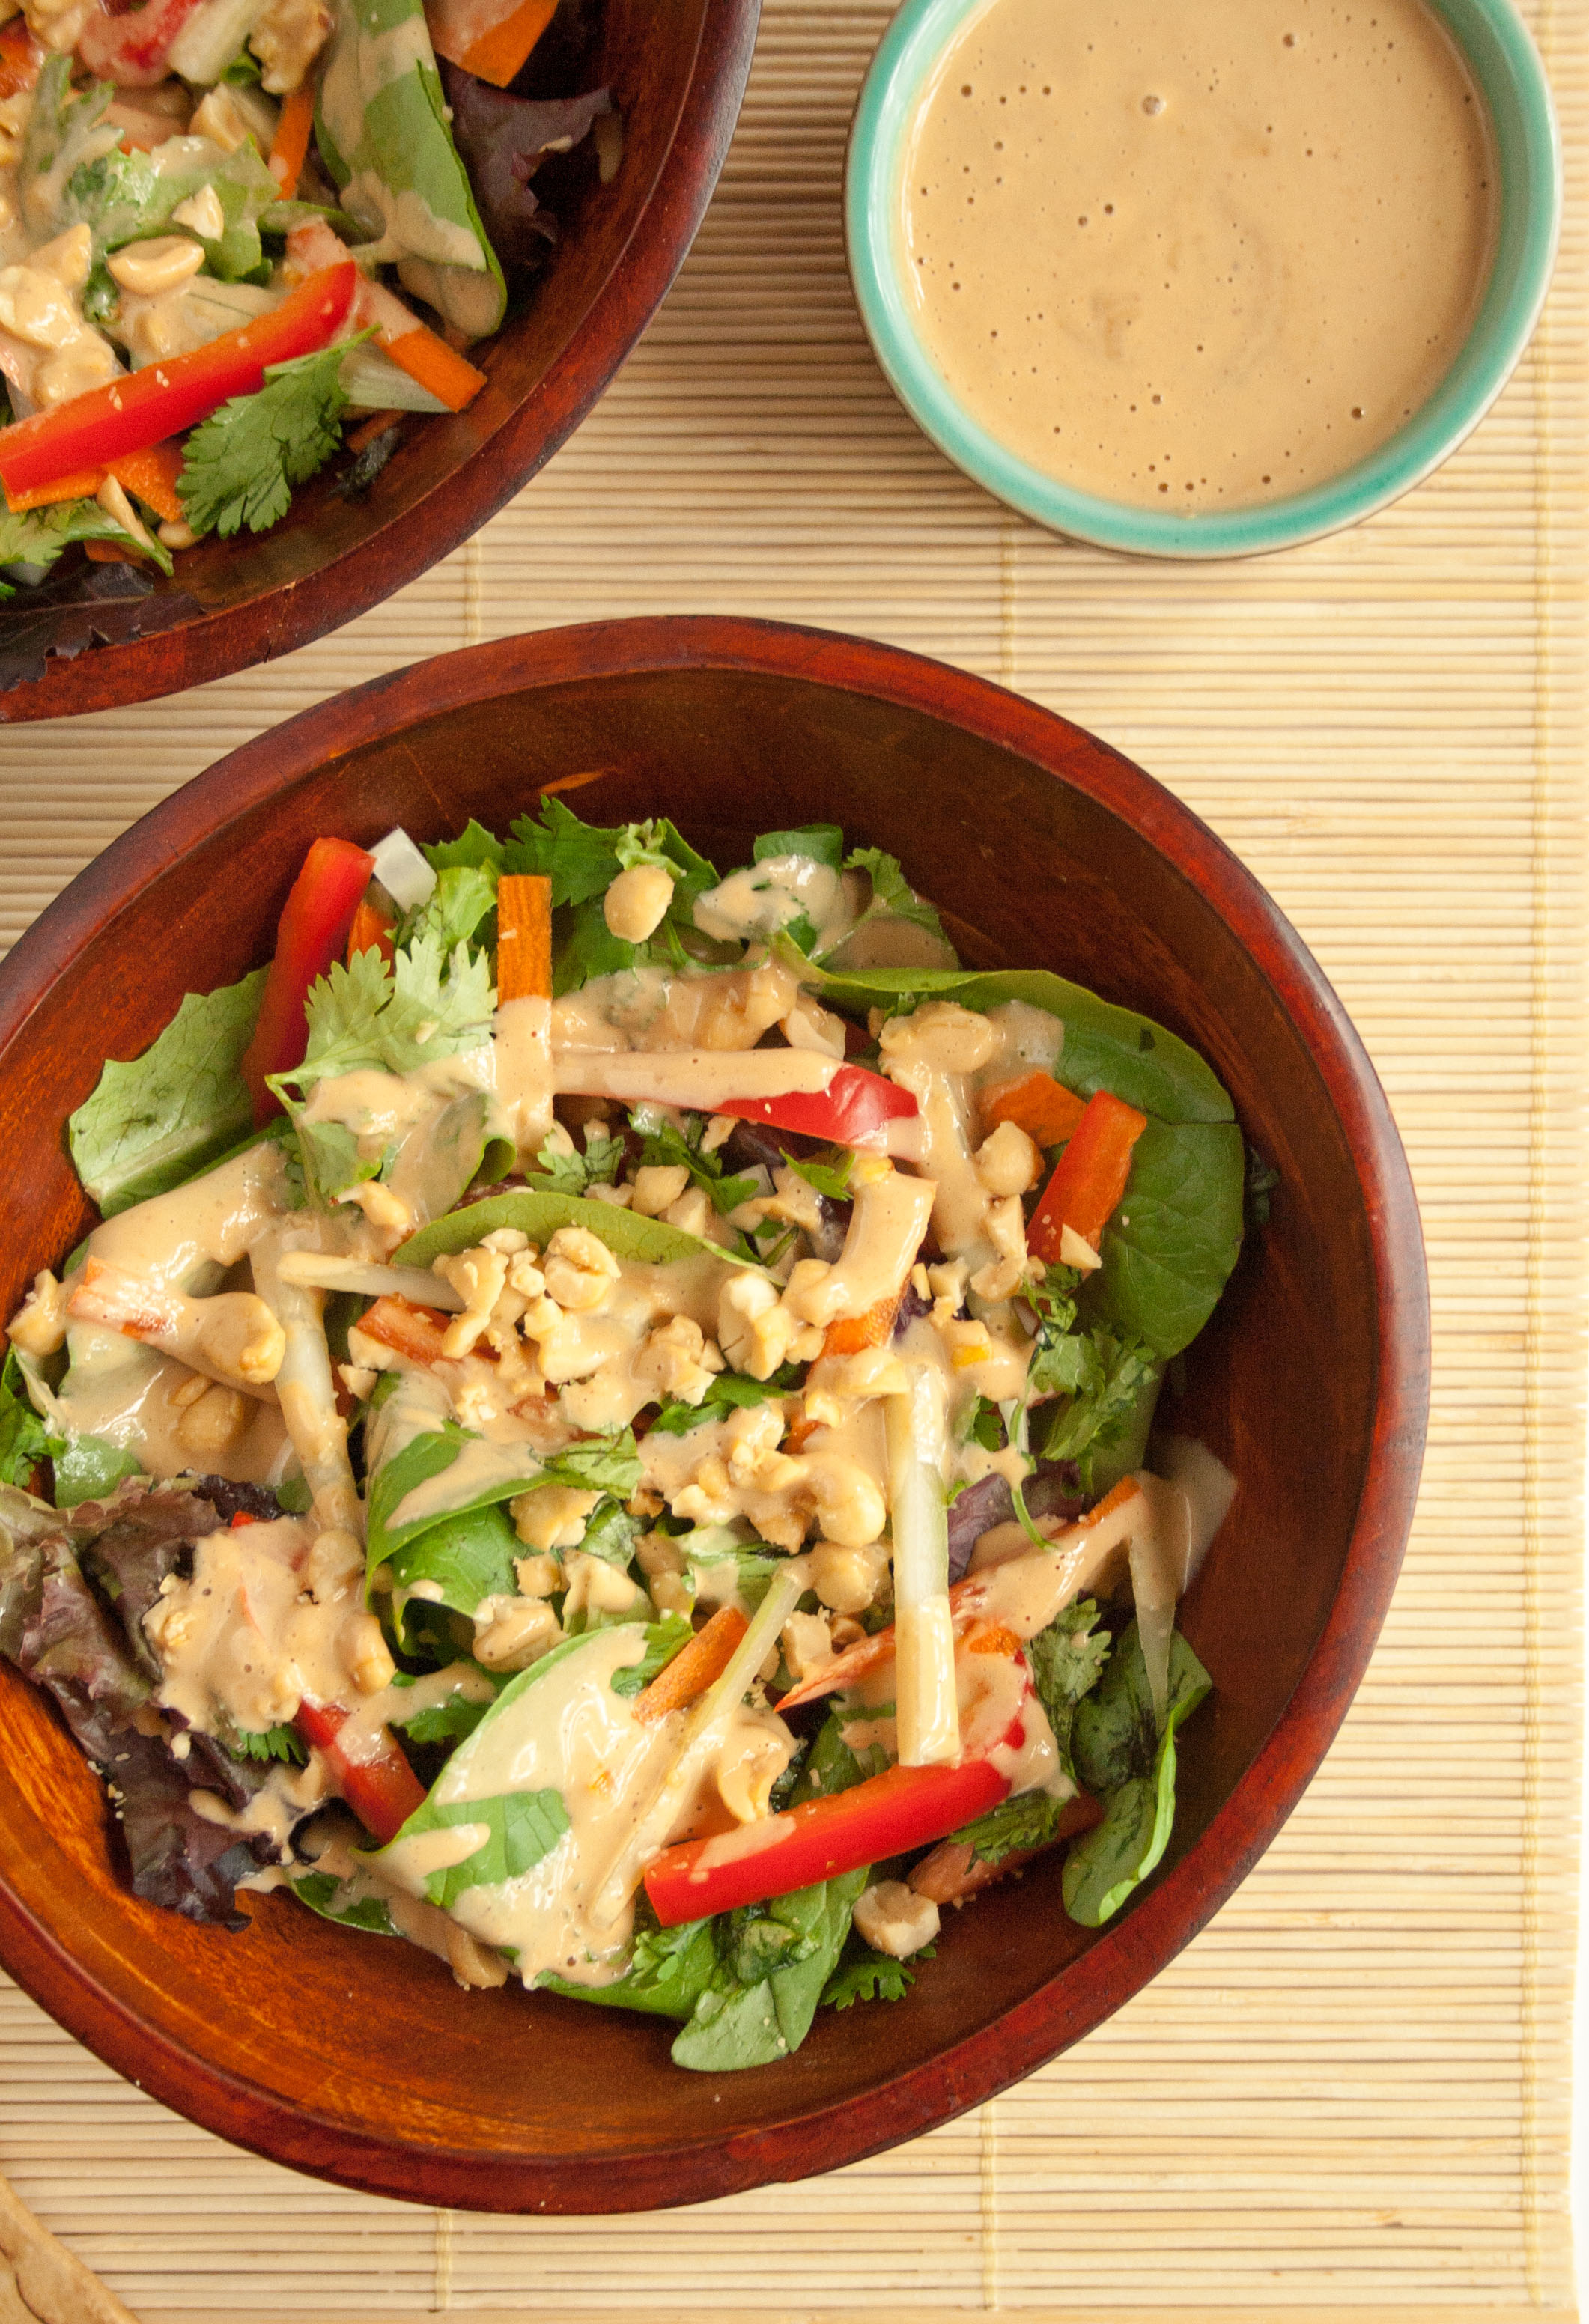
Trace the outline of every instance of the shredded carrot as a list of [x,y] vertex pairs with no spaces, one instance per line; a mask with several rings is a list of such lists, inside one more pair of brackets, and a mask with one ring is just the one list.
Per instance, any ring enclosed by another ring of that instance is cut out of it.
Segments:
[[514,11],[456,57],[438,41],[438,50],[468,72],[499,88],[506,88],[519,72],[556,12],[557,0],[521,0]]
[[382,350],[420,384],[434,394],[453,412],[461,411],[486,383],[486,376],[421,323],[393,337],[380,337]]
[[18,514],[75,499],[95,497],[104,482],[106,472],[102,466],[74,472],[50,484],[13,494],[5,494],[5,504],[11,512]]
[[162,521],[185,521],[186,511],[175,485],[183,467],[183,447],[173,439],[143,450],[121,456],[108,464],[108,472],[128,493],[149,506]]
[[[359,1319],[356,1328],[367,1337],[417,1363],[430,1365],[443,1360],[443,1337],[450,1318],[443,1313],[417,1305],[398,1295],[384,1295]],[[492,1360],[492,1352],[482,1344],[475,1352]]]
[[968,1637],[966,1642],[968,1651],[972,1654],[1012,1657],[1020,1653],[1021,1642],[1016,1635],[1002,1625],[975,1628]]
[[1122,1479],[1092,1509],[1075,1520],[1075,1530],[1090,1529],[1131,1500],[1140,1496],[1141,1489],[1131,1476]]
[[370,949],[377,951],[389,964],[393,961],[395,951],[393,936],[393,923],[366,898],[360,901],[356,910],[346,945],[346,958],[350,965],[356,953]]
[[99,562],[122,562],[135,566],[142,565],[145,554],[129,540],[125,543],[106,540],[91,540],[83,544],[89,559]]
[[388,409],[374,414],[348,434],[346,441],[346,448],[356,455],[404,418],[403,413],[396,409]]
[[659,1720],[698,1697],[724,1673],[749,1628],[745,1618],[734,1608],[722,1607],[635,1699],[635,1716],[645,1722]]
[[295,194],[307,155],[313,122],[316,98],[314,83],[307,78],[284,97],[268,156],[268,166],[277,180],[282,199],[291,199]]
[[823,1358],[857,1353],[886,1344],[892,1333],[901,1296],[901,1292],[882,1300],[857,1316],[842,1318],[830,1324],[826,1331],[821,1351]]
[[550,879],[538,875],[504,875],[498,883],[498,923],[497,978],[499,1002],[534,997],[551,999],[551,888]]
[[1012,1121],[1043,1148],[1060,1145],[1070,1139],[1086,1110],[1086,1102],[1044,1073],[1036,1070],[1012,1081],[982,1091],[979,1108],[985,1134],[1006,1121]]

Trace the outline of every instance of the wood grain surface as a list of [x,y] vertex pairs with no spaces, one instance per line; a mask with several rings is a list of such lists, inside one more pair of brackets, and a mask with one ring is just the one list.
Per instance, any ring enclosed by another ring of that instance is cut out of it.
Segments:
[[845,281],[836,190],[853,92],[889,13],[886,0],[768,0],[752,84],[717,198],[674,293],[615,385],[531,488],[472,541],[374,613],[284,660],[178,697],[0,738],[0,936],[14,936],[125,825],[228,749],[336,690],[449,645],[612,613],[747,610],[867,632],[1001,679],[1103,735],[1169,785],[1260,874],[1326,966],[1383,1078],[1414,1168],[1431,1266],[1435,1356],[1429,1446],[1412,1541],[1378,1651],[1325,1766],[1261,1863],[1201,1934],[1122,2010],[1051,2065],[928,2137],[828,2176],[657,2216],[523,2218],[418,2209],[307,2180],[221,2143],[118,2078],[14,1989],[0,1986],[0,2160],[28,2203],[151,2324],[383,2324],[439,2312],[480,2319],[799,2319],[801,2324],[1012,2312],[1072,2324],[1245,2317],[1259,2324],[1509,2324],[1575,2313],[1565,2194],[1581,1673],[1586,706],[1584,605],[1589,585],[1589,14],[1528,0],[1560,106],[1571,193],[1561,266],[1540,338],[1501,403],[1451,466],[1375,523],[1297,555],[1188,576],[1083,551],[1008,518],[935,457],[900,412],[865,349]]
[[[1396,1576],[1416,1495],[1427,1399],[1427,1293],[1412,1186],[1379,1085],[1336,1001],[1293,932],[1231,853],[1150,779],[1080,730],[979,679],[858,640],[714,617],[599,625],[476,648],[328,703],[216,766],[106,852],[0,964],[0,1210],[32,1225],[0,1252],[0,1312],[88,1222],[59,1128],[97,1080],[100,1056],[135,1056],[175,1011],[201,945],[211,978],[228,982],[268,956],[280,904],[316,834],[372,842],[396,821],[422,840],[449,836],[471,816],[499,830],[574,773],[585,816],[604,824],[667,814],[720,863],[745,861],[759,827],[841,820],[852,842],[897,850],[912,886],[941,901],[961,956],[984,966],[1047,966],[1169,1025],[1211,1061],[1282,1185],[1165,1416],[1210,1443],[1241,1480],[1237,1501],[1185,1605],[1184,1626],[1215,1681],[1212,1709],[1186,1738],[1169,1873],[1103,1933],[1083,1932],[1060,1909],[1053,1858],[960,1914],[905,2007],[824,2015],[796,2058],[733,2078],[680,2074],[658,2022],[511,1989],[459,1996],[440,1962],[316,1920],[280,1895],[255,1902],[246,1941],[162,1916],[123,1891],[97,1786],[40,1697],[8,1674],[3,1686],[13,1790],[0,1807],[0,1953],[14,1975],[101,2055],[225,2136],[353,2186],[487,2210],[651,2210],[836,2166],[956,2116],[1090,2031],[1178,1950],[1261,1853],[1324,1756],[1369,1657]],[[355,2058],[341,2039],[349,1997],[365,2027]]]

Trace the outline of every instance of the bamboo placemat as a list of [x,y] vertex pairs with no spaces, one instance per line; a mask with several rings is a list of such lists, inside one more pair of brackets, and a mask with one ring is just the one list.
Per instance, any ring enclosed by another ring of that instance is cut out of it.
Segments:
[[1572,2316],[1566,2212],[1566,2074],[1576,1843],[1584,1324],[1584,578],[1589,11],[1565,0],[1532,11],[1560,101],[1575,200],[1547,325],[1504,401],[1444,474],[1364,530],[1277,560],[1192,570],[1131,564],[1064,544],[1006,515],[946,466],[902,417],[868,357],[845,280],[837,201],[845,123],[887,8],[827,0],[768,0],[750,97],[716,205],[674,295],[628,371],[548,473],[479,538],[387,606],[279,666],[125,714],[0,733],[0,931],[7,940],[125,823],[227,749],[330,691],[439,649],[530,627],[632,612],[748,610],[872,633],[997,677],[1109,737],[1169,783],[1230,841],[1293,917],[1351,1009],[1390,1093],[1423,1202],[1435,1305],[1435,1400],[1423,1497],[1403,1580],[1371,1673],[1329,1761],[1281,1839],[1208,1931],[1146,1993],[1067,2058],[964,2122],[829,2180],[644,2219],[514,2221],[437,2214],[327,2190],[231,2150],[122,2084],[14,1990],[0,1991],[0,2163],[23,2198],[151,2324],[479,2314],[892,2324],[924,2314],[1012,2310],[1088,2320],[1237,2309],[1249,2319]]

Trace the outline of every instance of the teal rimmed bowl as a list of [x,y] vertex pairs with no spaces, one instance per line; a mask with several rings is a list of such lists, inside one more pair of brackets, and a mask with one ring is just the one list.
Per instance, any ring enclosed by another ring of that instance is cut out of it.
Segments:
[[1427,0],[1462,50],[1492,112],[1500,165],[1500,209],[1495,254],[1487,291],[1468,338],[1442,383],[1409,422],[1363,460],[1312,490],[1240,510],[1172,515],[1072,489],[1020,457],[978,423],[957,399],[921,342],[906,297],[901,188],[908,144],[924,94],[946,51],[974,17],[998,0],[904,0],[880,44],[859,96],[847,156],[845,208],[849,268],[863,321],[882,368],[905,408],[941,450],[978,484],[1021,512],[1066,535],[1122,552],[1187,559],[1259,554],[1295,546],[1361,521],[1418,484],[1461,444],[1490,408],[1520,360],[1537,322],[1554,265],[1562,204],[1561,153],[1550,90],[1534,42],[1510,0]]

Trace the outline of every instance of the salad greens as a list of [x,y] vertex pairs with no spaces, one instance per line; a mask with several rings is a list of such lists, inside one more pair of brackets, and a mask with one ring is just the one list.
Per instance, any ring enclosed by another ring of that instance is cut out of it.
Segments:
[[[86,1750],[113,1764],[139,1891],[201,1920],[232,1922],[236,1885],[273,1863],[317,1914],[443,1951],[456,1974],[669,2018],[675,2062],[701,2072],[769,2065],[800,2045],[818,2009],[907,1997],[951,1903],[1063,1846],[1058,1895],[1082,1927],[1102,1926],[1162,1863],[1173,1828],[1179,1733],[1212,1685],[1173,1613],[1212,1531],[1153,1425],[1167,1377],[1215,1307],[1267,1185],[1211,1068],[1172,1033],[1044,971],[965,972],[896,860],[826,824],[768,832],[726,879],[668,821],[589,825],[553,794],[501,838],[474,823],[443,844],[316,842],[266,969],[183,1003],[141,1059],[110,1063],[68,1126],[73,1160],[105,1222],[19,1310],[0,1380],[0,1651],[52,1692]],[[189,466],[207,522],[245,521],[271,464],[241,449],[284,413],[278,455],[342,394],[330,353],[310,355],[198,431]],[[82,205],[107,248],[139,214],[140,171],[90,151],[97,113],[57,106]],[[443,232],[455,189],[420,141],[412,179],[430,190],[402,228],[432,267],[482,277]],[[344,189],[431,93],[406,67],[388,117],[363,97]],[[642,941],[614,936],[605,916],[614,881],[640,871],[659,916]],[[939,1201],[923,1122],[960,1144],[966,1218]],[[186,1643],[224,1612],[249,1625],[249,1655],[191,1665]],[[1106,1194],[1086,1209],[1080,1123],[1118,1143]],[[374,54],[344,28],[327,81],[334,117]],[[753,1053],[767,1098],[702,1074],[699,1058]],[[195,1788],[272,1810],[231,1830],[192,1808]],[[953,1731],[940,1757],[912,1748],[925,1702]],[[291,933],[319,913],[333,931],[310,958]],[[529,1096],[513,1034],[538,1024]],[[411,0],[382,0],[389,33],[416,22]],[[946,1063],[970,1030],[984,1064]],[[824,1077],[789,1051],[823,1043]]]

